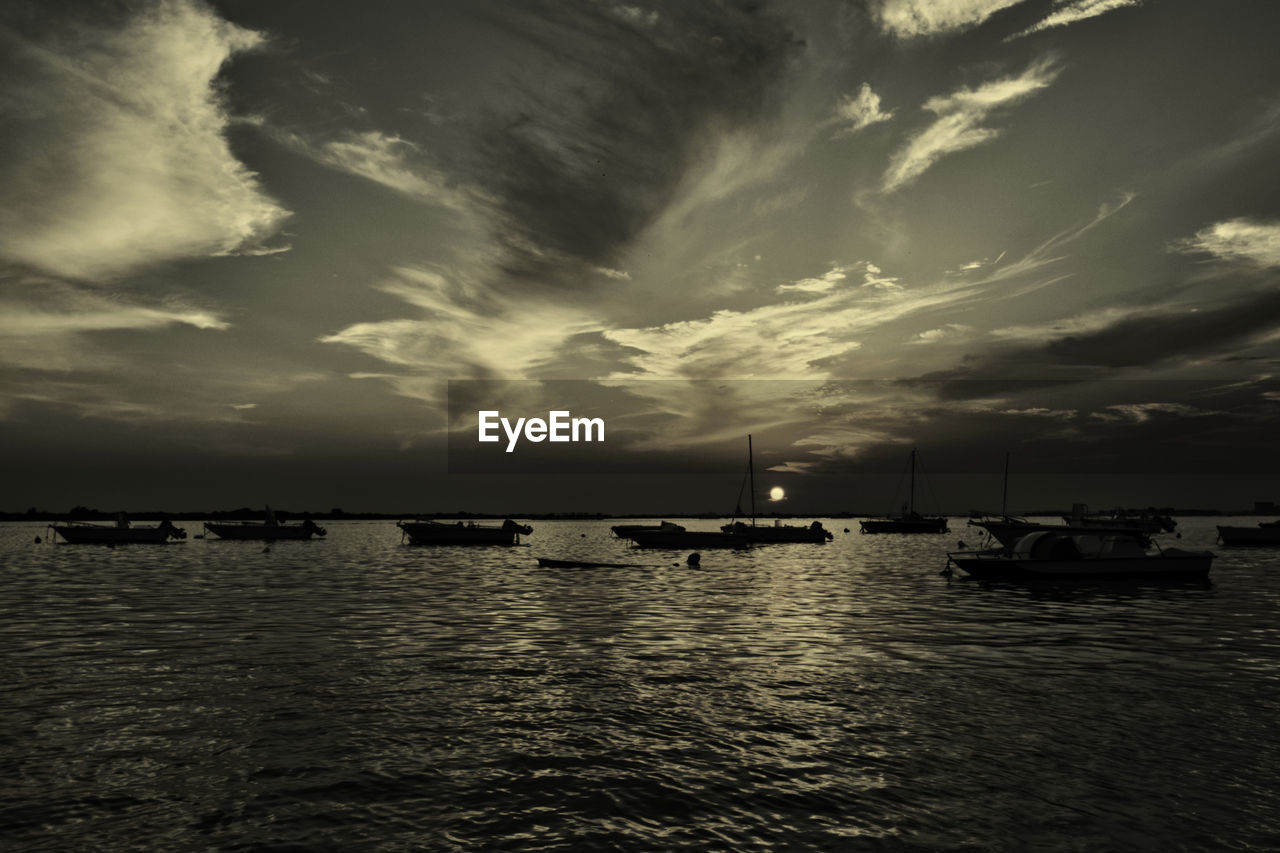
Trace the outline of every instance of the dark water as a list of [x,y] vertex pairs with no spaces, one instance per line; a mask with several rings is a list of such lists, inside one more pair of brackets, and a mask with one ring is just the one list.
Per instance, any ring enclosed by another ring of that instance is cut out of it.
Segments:
[[[115,548],[32,543],[43,527],[1,525],[0,847],[11,849],[656,850],[676,849],[1065,850],[1278,849],[1280,837],[1280,550],[1218,549],[1211,584],[1047,587],[985,586],[940,578],[945,551],[970,529],[939,537],[844,535],[828,545],[767,546],[743,553],[705,551],[700,570],[677,565],[681,553],[629,551],[601,523],[537,522],[528,547],[469,549],[404,547],[392,523],[332,523],[326,541],[262,544],[206,540]],[[535,556],[588,556],[657,567],[585,570],[539,569]],[[1182,546],[1209,546],[1213,522],[1188,519]]]

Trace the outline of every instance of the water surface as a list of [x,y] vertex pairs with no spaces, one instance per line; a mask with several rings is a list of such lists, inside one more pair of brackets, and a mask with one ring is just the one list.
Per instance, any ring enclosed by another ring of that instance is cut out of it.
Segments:
[[[12,849],[591,849],[1148,850],[1280,847],[1280,749],[1275,732],[1280,700],[1280,550],[1214,547],[1214,519],[1182,519],[1182,547],[1213,547],[1219,554],[1208,584],[983,585],[940,577],[947,550],[978,538],[959,521],[943,536],[865,536],[848,520],[827,520],[833,543],[703,552],[701,569],[683,565],[684,552],[630,550],[601,522],[538,522],[522,548],[435,548],[405,546],[391,522],[326,522],[326,540],[271,544],[202,540],[116,548],[33,543],[42,525],[1,524],[0,845]],[[628,569],[543,569],[537,555],[646,564]]]

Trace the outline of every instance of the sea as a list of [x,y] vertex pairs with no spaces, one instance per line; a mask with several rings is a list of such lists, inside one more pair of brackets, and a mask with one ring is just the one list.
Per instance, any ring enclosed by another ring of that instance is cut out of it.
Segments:
[[[687,565],[687,552],[636,550],[611,535],[609,521],[537,521],[518,547],[417,547],[403,543],[393,521],[328,521],[322,541],[259,543],[193,537],[172,544],[108,547],[51,542],[43,524],[0,524],[0,849],[19,851],[138,850],[524,850],[537,851],[794,850],[1139,851],[1280,849],[1280,549],[1216,546],[1214,524],[1255,524],[1258,519],[1186,518],[1164,544],[1217,552],[1209,582],[985,584],[942,575],[948,551],[981,538],[959,518],[945,535],[860,535],[855,520],[823,519],[834,541],[702,553],[699,567]],[[635,564],[623,568],[540,569],[538,556]],[[719,522],[699,519],[689,529],[715,529]]]

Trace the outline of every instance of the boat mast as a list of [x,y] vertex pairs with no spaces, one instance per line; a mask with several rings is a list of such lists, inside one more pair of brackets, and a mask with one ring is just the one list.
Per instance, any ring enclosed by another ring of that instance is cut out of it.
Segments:
[[754,476],[752,442],[752,437],[749,433],[748,439],[749,447],[749,479],[751,504],[752,526],[756,526],[756,514],[755,497]]
[[1007,496],[1008,482],[1009,460],[1010,455],[1007,450],[1005,462],[1003,487],[1002,498],[1002,508],[1001,517],[1007,517]]
[[911,453],[910,474],[910,487],[909,510],[909,515],[914,515],[914,487],[915,479],[916,457],[917,450],[914,447]]

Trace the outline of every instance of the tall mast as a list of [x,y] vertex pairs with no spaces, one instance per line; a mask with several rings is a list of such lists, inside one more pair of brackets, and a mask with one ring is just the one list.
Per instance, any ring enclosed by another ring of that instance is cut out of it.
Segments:
[[752,452],[752,438],[750,433],[748,437],[749,447],[749,478],[751,497],[751,504],[752,526],[754,527],[756,523],[755,490],[754,483],[753,453]]
[[1007,450],[1005,462],[1003,487],[1002,498],[1002,517],[1007,516],[1007,498],[1008,482],[1009,460],[1010,455]]
[[911,474],[910,490],[909,514],[914,515],[914,487],[915,479],[916,457],[916,450],[914,447],[911,453],[910,476]]

